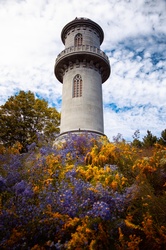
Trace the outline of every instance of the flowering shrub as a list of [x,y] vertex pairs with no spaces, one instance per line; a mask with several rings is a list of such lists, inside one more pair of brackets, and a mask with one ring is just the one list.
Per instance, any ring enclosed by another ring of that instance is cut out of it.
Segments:
[[150,157],[141,157],[134,147],[124,142],[111,143],[105,138],[98,139],[89,134],[85,135],[69,135],[64,142],[59,143],[54,147],[45,142],[38,145],[34,143],[30,145],[27,153],[20,154],[21,145],[18,143],[8,149],[1,146],[0,151],[0,190],[1,194],[0,207],[0,249],[118,249],[164,249],[166,245],[166,223],[165,219],[166,195],[166,147],[159,145],[155,146]]

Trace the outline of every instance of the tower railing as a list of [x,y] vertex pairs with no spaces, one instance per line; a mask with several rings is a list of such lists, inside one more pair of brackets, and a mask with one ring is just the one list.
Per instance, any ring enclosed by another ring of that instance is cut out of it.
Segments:
[[70,54],[81,52],[87,52],[85,53],[90,52],[91,54],[95,54],[98,55],[102,58],[103,58],[107,61],[109,61],[108,57],[103,51],[98,48],[94,46],[86,45],[83,45],[79,46],[73,46],[69,47],[64,50],[58,55],[56,59],[56,63],[64,57],[69,55]]

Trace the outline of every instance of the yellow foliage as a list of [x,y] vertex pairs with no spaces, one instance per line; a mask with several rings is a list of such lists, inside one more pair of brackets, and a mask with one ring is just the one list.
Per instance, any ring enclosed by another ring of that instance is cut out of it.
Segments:
[[5,154],[6,152],[6,148],[2,145],[0,145],[0,154]]
[[126,219],[125,222],[126,226],[127,226],[134,229],[140,229],[140,227],[139,226],[134,224],[130,221]]
[[61,160],[61,156],[59,155],[54,156],[56,155],[50,155],[46,157],[46,161],[47,167],[48,165],[50,169],[54,168],[56,164],[59,164]]
[[13,246],[18,242],[19,242],[20,239],[24,236],[24,232],[22,230],[21,232],[14,228],[12,231],[12,233],[10,237],[7,242],[7,245],[12,247]]
[[115,176],[115,180],[119,181],[120,179],[118,172]]
[[154,159],[153,160],[149,158],[144,158],[139,160],[133,165],[132,169],[135,170],[139,171],[139,174],[146,174],[155,172],[157,170],[156,165]]
[[90,182],[95,186],[99,183],[103,185],[104,187],[106,186],[111,188],[114,190],[122,190],[127,183],[128,179],[122,175],[119,174],[119,173],[112,171],[110,167],[108,166],[105,167],[105,168],[98,166],[94,165],[90,165],[86,166],[79,166],[76,171],[77,171],[78,177]]
[[144,220],[142,222],[143,230],[146,235],[147,239],[152,238],[155,236],[155,232],[153,226],[153,222],[151,214],[150,216],[149,213],[146,213],[146,215],[144,215]]
[[33,187],[33,189],[34,193],[38,193],[40,189],[39,190],[39,185],[38,187],[37,185]]
[[161,235],[163,243],[165,243],[166,245],[166,227],[165,226],[161,226],[159,229],[159,234]]
[[123,241],[124,235],[122,232],[121,228],[118,228],[119,234],[119,240],[121,243],[122,239]]
[[117,181],[113,180],[111,184],[111,188],[114,190],[116,190],[118,185]]
[[45,250],[45,247],[41,246],[37,244],[30,249],[32,250]]
[[20,152],[23,147],[21,143],[20,142],[16,142],[13,146],[7,148],[2,145],[0,145],[0,154],[6,154],[4,153],[15,154],[20,154]]
[[116,158],[116,146],[114,144],[107,142],[102,145],[101,149],[99,149],[97,145],[94,146],[91,151],[90,156],[91,154],[91,159],[92,165],[100,166],[104,166],[104,164],[109,163],[113,163],[114,161],[115,156]]
[[130,235],[130,237],[129,235],[130,241],[127,242],[127,244],[128,250],[139,250],[140,248],[139,249],[139,244],[142,240],[138,235],[137,237],[134,233],[134,235]]
[[[82,219],[77,219],[74,224],[74,227],[77,223],[77,226],[75,232],[71,234],[71,238],[68,243],[67,245],[67,249],[84,249],[84,247],[88,246],[88,243],[92,241],[94,237],[94,231],[88,227],[88,218],[86,215],[86,217],[81,220]],[[78,221],[80,222],[78,225]],[[73,221],[75,219],[74,217]],[[91,246],[92,248],[92,243]]]
[[67,222],[64,224],[64,228],[67,229],[68,228],[72,228],[76,226],[80,221],[80,219],[76,217],[72,218],[69,218]]
[[147,244],[149,241],[149,243],[153,242],[153,246],[156,246],[156,250],[157,248],[161,249],[160,246],[165,245],[166,245],[166,227],[162,225],[163,226],[159,226],[155,223],[154,222],[152,216],[147,212],[144,216],[142,223],[142,229],[144,232],[146,236]]
[[47,186],[51,183],[53,183],[51,182],[55,179],[51,178],[49,178],[43,181],[43,185]]
[[134,229],[138,229],[142,230],[142,228],[138,225],[134,225],[136,224],[132,223],[133,217],[131,214],[129,214],[125,217],[127,218],[124,220],[127,227],[133,228]]
[[126,177],[122,176],[121,181],[122,186],[126,183],[128,179]]
[[98,193],[98,190],[94,189],[96,188],[91,187],[88,189],[94,192],[94,193]]
[[116,245],[116,249],[119,250],[125,250],[123,249],[132,250],[137,250],[141,249],[139,247],[139,245],[142,240],[140,237],[135,235],[136,234],[132,235],[129,235],[129,240],[125,239],[124,234],[122,232],[121,228],[119,228],[119,244]]
[[91,240],[91,242],[89,246],[89,250],[95,250],[96,248],[96,240]]

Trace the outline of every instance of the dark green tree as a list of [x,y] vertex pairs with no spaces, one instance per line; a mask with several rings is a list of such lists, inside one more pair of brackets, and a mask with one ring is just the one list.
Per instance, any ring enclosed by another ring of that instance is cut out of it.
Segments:
[[50,138],[53,140],[59,132],[60,115],[55,108],[48,107],[48,103],[44,100],[36,99],[34,95],[31,91],[25,92],[20,90],[19,95],[11,96],[5,104],[0,107],[0,142],[7,146],[11,146],[17,142],[17,141],[21,143],[23,147],[23,151],[27,150],[27,146],[33,142],[37,142],[39,137],[41,136],[45,139]]
[[147,135],[143,137],[143,146],[147,148],[154,146],[154,145],[157,141],[157,137],[152,135],[151,131],[147,130]]
[[161,132],[161,137],[160,137],[158,142],[162,145],[166,145],[166,129]]

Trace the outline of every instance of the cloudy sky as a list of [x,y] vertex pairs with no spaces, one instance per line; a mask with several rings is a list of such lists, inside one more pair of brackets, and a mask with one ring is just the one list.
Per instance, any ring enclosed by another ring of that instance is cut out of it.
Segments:
[[111,76],[103,85],[103,94],[105,133],[110,139],[120,132],[126,140],[131,140],[135,131],[139,129],[141,137],[145,136],[148,129],[159,138],[162,130],[166,129],[166,0],[86,0],[82,1],[74,0],[0,0],[0,105],[4,104],[9,97],[16,94],[21,90],[27,91],[30,90],[35,93],[37,97],[41,97],[48,101],[50,106],[55,106],[59,112],[61,108],[61,102],[62,86],[55,77],[53,71],[56,57],[64,48],[60,37],[62,28],[69,22],[77,17],[87,17],[98,23],[103,29],[105,36],[101,49],[106,52],[109,57],[112,70]]

